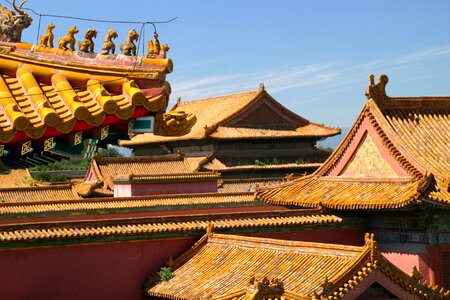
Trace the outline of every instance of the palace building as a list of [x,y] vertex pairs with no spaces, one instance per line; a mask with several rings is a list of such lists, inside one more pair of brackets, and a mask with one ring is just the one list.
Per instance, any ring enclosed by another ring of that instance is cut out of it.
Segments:
[[352,128],[339,146],[328,159],[314,174],[300,178],[279,187],[258,192],[257,198],[271,204],[300,208],[322,207],[330,211],[356,214],[367,218],[369,231],[376,233],[380,250],[399,267],[405,270],[415,264],[429,281],[450,286],[450,236],[448,232],[450,216],[450,194],[449,189],[450,159],[450,97],[387,97],[385,91],[387,76],[381,75],[377,84],[370,84],[366,93],[368,99]]
[[[266,177],[283,177],[287,174],[294,173],[299,176],[305,172],[311,173],[327,158],[330,153],[316,147],[317,141],[339,134],[341,130],[312,122],[301,117],[284,107],[269,94],[261,83],[260,89],[246,92],[184,102],[179,99],[170,112],[188,112],[194,114],[198,120],[189,133],[182,136],[157,136],[153,133],[137,134],[129,140],[120,141],[121,146],[132,148],[135,156],[175,153],[181,149],[188,156],[206,156],[211,155],[214,159],[210,168],[222,171],[225,178],[261,177],[261,173]],[[255,166],[271,166],[271,169],[251,168]]]
[[[338,134],[340,130],[311,122],[289,111],[271,97],[262,85],[260,90],[188,102],[179,102],[169,112],[165,112],[171,89],[165,76],[172,71],[172,61],[167,57],[168,45],[160,45],[157,33],[149,43],[146,56],[136,56],[137,31],[131,29],[120,54],[114,54],[116,31],[108,30],[101,52],[95,53],[94,29],[87,30],[84,41],[75,42],[76,26],[70,28],[68,34],[53,45],[52,23],[38,46],[20,42],[20,35],[32,19],[12,1],[17,14],[0,5],[0,18],[17,18],[18,26],[0,30],[0,136],[2,167],[13,168],[46,163],[62,158],[93,158],[82,182],[29,187],[18,178],[29,171],[17,171],[0,177],[0,265],[1,299],[351,299],[450,299],[450,273],[450,179],[450,97],[390,97],[386,95],[387,75],[381,75],[376,85],[371,75],[365,104],[352,128],[331,156],[315,147],[318,140]],[[137,155],[130,158],[104,158],[94,155],[95,149],[120,140]]]

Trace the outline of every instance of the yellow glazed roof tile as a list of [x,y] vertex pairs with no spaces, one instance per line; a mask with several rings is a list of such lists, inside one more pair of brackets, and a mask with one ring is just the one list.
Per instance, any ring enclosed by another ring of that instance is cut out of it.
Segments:
[[19,140],[34,139],[55,134],[54,129],[61,134],[71,132],[76,125],[85,122],[90,126],[99,126],[109,116],[115,116],[114,123],[131,118],[137,108],[153,112],[165,110],[170,92],[170,88],[164,76],[172,71],[172,62],[165,57],[165,52],[154,58],[149,58],[120,56],[82,55],[76,52],[21,43],[10,43],[0,42],[0,47],[7,47],[8,51],[1,53],[0,59],[0,142],[5,143]]
[[[322,166],[311,176],[300,178],[286,185],[258,192],[258,198],[273,204],[313,207],[323,205],[337,209],[395,209],[423,203],[450,205],[450,126],[450,97],[389,97],[385,95],[368,99],[350,131],[339,146]],[[396,178],[375,172],[369,176],[363,173],[348,177],[333,173],[344,158],[353,141],[365,125],[374,132],[370,140],[376,140],[385,155],[380,152],[359,156],[358,168],[353,170],[364,172],[373,170],[377,160],[384,159],[383,164],[398,165],[406,174]]]
[[[160,282],[156,276],[147,284],[146,293],[151,296],[172,299],[246,299],[255,291],[263,298],[308,299],[341,299],[350,291],[359,287],[364,280],[372,275],[381,276],[392,282],[403,292],[403,296],[418,296],[425,299],[444,299],[450,292],[445,290],[437,291],[430,286],[422,284],[393,265],[379,253],[372,235],[366,234],[366,244],[362,247],[249,237],[213,233],[210,225],[207,235],[203,236],[193,247],[174,261],[169,261],[168,265],[172,268],[173,278]],[[277,292],[277,284],[279,288],[277,297],[272,293]],[[421,297],[426,293],[428,297]]]
[[30,202],[50,201],[61,200],[68,200],[79,199],[82,197],[79,197],[70,184],[65,185],[50,186],[34,187],[24,187],[4,188],[0,188],[0,198],[2,203],[18,203],[23,202],[30,206]]
[[36,241],[52,239],[57,239],[61,241],[70,237],[65,234],[65,231],[75,232],[72,237],[79,238],[83,238],[87,236],[97,237],[105,235],[114,236],[133,236],[146,235],[150,233],[174,232],[196,232],[206,230],[209,225],[213,222],[218,230],[225,230],[233,228],[249,228],[266,227],[316,225],[325,224],[338,224],[344,221],[338,216],[327,214],[323,214],[317,210],[301,210],[303,211],[261,212],[225,214],[214,215],[210,214],[189,216],[141,218],[110,220],[104,220],[98,221],[93,224],[92,221],[68,222],[60,222],[57,224],[30,223],[21,225],[8,225],[0,226],[0,242],[28,241]]
[[161,178],[176,175],[180,178],[184,176],[187,177],[204,176],[198,172],[197,172],[205,158],[205,157],[200,158],[196,157],[191,158],[180,155],[166,155],[164,156],[151,156],[110,158],[94,157],[91,161],[90,170],[96,173],[96,175],[99,181],[103,181],[107,184],[109,188],[113,189],[113,178],[117,176],[127,177],[128,176],[134,176],[141,177],[145,176],[150,177],[157,177]]
[[[10,189],[3,192],[0,188],[0,197],[9,197],[10,200],[0,203],[0,215],[28,214],[32,213],[35,214],[57,212],[65,212],[69,213],[75,211],[115,210],[128,209],[135,209],[139,208],[144,209],[175,206],[198,206],[207,205],[240,204],[255,202],[254,193],[246,192],[238,192],[203,194],[146,196],[95,198],[83,199],[74,196],[72,191],[67,187],[61,187],[57,189],[53,188],[35,188],[28,192]],[[24,198],[20,197],[30,197],[29,194],[34,198],[27,198],[26,203],[22,203]],[[28,202],[33,201],[32,205]]]
[[[183,140],[196,139],[203,139],[207,137],[221,139],[248,138],[267,138],[302,137],[320,137],[336,135],[340,133],[340,129],[328,127],[324,125],[313,123],[296,115],[285,108],[270,96],[264,89],[251,91],[184,102],[179,102],[171,111],[191,113],[197,117],[197,122],[191,130],[191,132],[181,137],[165,137],[159,136],[149,133],[139,134],[135,136],[129,141],[122,141],[121,145],[136,145],[150,143],[159,143]],[[265,99],[274,103],[273,106],[282,111],[298,124],[295,126],[291,125],[287,126],[282,122],[276,125],[277,128],[263,128],[260,126],[254,127],[250,126],[242,127],[226,124],[230,121],[246,113]]]

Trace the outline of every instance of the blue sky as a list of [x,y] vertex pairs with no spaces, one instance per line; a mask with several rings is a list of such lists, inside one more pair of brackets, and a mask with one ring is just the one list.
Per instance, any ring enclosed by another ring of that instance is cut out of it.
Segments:
[[[179,17],[173,23],[158,25],[159,40],[170,45],[169,57],[174,61],[174,72],[167,77],[172,87],[172,102],[179,96],[186,100],[256,89],[262,81],[267,89],[278,101],[300,115],[313,121],[335,126],[348,127],[353,123],[365,100],[364,93],[370,73],[378,74],[385,73],[391,78],[386,90],[389,96],[401,96],[450,95],[450,0],[419,1],[415,0],[377,1],[299,1],[237,1],[233,0],[223,1],[83,1],[30,0],[24,5],[40,13],[112,20],[155,21]],[[100,31],[96,41],[96,51],[100,50],[107,27],[115,28],[119,34],[118,43],[123,42],[129,29],[136,27],[139,31],[140,25],[94,23],[90,22],[43,17],[41,28],[42,35],[48,22],[56,23],[55,39],[64,35],[69,27],[74,24],[81,30],[77,38],[82,39],[85,30],[91,26]],[[22,41],[36,42],[38,17],[34,16],[34,24],[23,33]],[[152,37],[153,27],[145,26],[145,41]],[[10,7],[5,1],[0,1],[2,5]]]

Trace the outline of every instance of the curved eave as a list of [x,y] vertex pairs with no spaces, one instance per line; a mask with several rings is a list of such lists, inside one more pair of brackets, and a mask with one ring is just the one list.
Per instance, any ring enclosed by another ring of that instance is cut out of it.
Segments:
[[70,60],[62,64],[54,54],[52,59],[45,57],[39,60],[33,53],[25,54],[13,52],[0,54],[0,143],[9,143],[82,131],[97,127],[101,125],[107,125],[165,110],[171,90],[170,86],[165,80],[167,66],[171,69],[171,59],[156,59],[164,67],[160,70],[146,67],[142,65],[145,58],[124,58],[140,60],[137,69],[132,69],[128,66],[114,64],[121,61],[115,61],[109,66],[98,64],[104,59],[88,58],[82,58],[87,60],[85,64],[78,64]]

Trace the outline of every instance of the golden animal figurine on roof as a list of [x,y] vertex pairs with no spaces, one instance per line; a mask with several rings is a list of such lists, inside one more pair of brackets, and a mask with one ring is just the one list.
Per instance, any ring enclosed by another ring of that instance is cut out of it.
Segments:
[[196,121],[196,117],[192,114],[188,114],[184,112],[168,112],[170,113],[165,113],[161,115],[157,115],[156,120],[157,125],[155,125],[155,134],[167,136],[180,136],[189,133],[191,129],[194,125]]
[[94,28],[90,28],[86,31],[85,36],[83,42],[78,41],[78,44],[80,52],[90,53],[94,53],[94,47],[95,45],[92,39],[97,37],[97,30],[93,29]]

